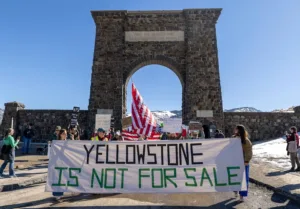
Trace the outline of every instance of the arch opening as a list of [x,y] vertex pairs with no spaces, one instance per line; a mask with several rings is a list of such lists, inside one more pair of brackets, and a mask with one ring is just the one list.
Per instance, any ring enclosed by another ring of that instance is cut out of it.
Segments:
[[182,77],[179,72],[164,65],[160,64],[143,64],[136,67],[129,73],[124,85],[123,100],[123,118],[127,115],[131,115],[131,104],[132,100],[131,95],[131,86],[132,82],[134,83],[143,98],[146,105],[152,111],[158,122],[162,122],[163,118],[170,117],[182,117],[183,101],[183,87],[184,85]]

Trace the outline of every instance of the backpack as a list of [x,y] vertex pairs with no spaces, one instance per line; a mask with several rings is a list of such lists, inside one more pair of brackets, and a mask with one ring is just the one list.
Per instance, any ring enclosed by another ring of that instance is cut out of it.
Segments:
[[6,160],[12,149],[13,148],[9,145],[6,145],[4,143],[1,149],[0,158],[2,160]]

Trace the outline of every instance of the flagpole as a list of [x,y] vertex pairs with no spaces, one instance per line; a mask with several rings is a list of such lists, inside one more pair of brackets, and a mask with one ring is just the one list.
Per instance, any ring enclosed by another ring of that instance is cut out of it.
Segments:
[[131,82],[134,83],[133,80],[133,75],[131,78]]

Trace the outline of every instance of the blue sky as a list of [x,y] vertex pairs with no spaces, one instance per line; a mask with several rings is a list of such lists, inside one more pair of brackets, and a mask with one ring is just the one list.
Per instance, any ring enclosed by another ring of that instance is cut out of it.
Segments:
[[[277,0],[225,1],[203,0],[173,0],[131,1],[97,0],[93,1],[57,0],[45,1],[35,0],[17,1],[0,1],[0,108],[4,108],[4,103],[10,101],[18,101],[24,103],[28,109],[71,109],[75,104],[87,110],[89,95],[91,70],[93,55],[95,26],[89,10],[169,10],[189,8],[224,8],[217,24],[217,33],[223,102],[224,109],[245,106],[251,106],[266,111],[278,108],[285,108],[295,105],[300,105],[299,93],[300,87],[300,1],[296,0],[281,1]],[[181,86],[179,80],[171,70],[157,65],[151,65],[138,70],[132,77],[150,109],[155,110],[166,110],[181,109]],[[150,84],[146,82],[149,75],[154,73],[160,75]],[[169,95],[165,93],[171,91]]]

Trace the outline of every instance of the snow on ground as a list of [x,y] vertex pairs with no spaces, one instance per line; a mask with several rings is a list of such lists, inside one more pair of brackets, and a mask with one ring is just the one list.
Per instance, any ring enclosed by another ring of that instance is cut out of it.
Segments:
[[253,148],[253,153],[254,161],[260,161],[270,163],[275,166],[281,168],[285,169],[289,169],[291,168],[290,159],[288,155],[287,156],[286,147],[287,145],[285,137],[281,138],[268,141],[254,143]]

